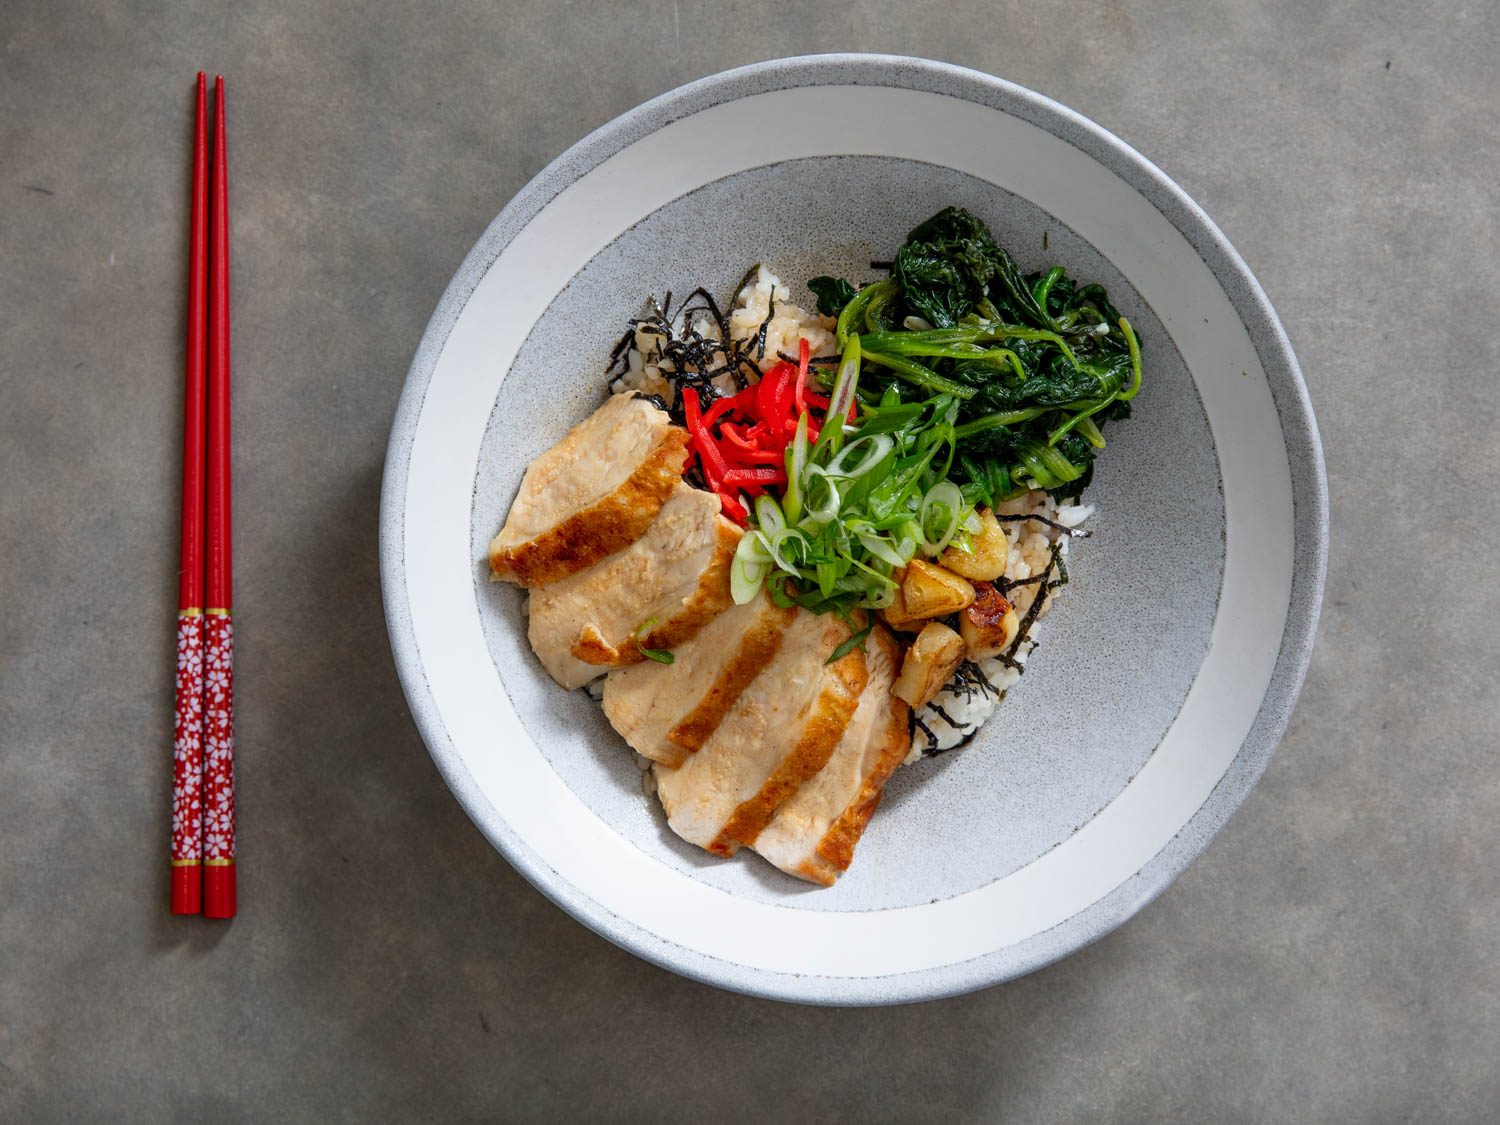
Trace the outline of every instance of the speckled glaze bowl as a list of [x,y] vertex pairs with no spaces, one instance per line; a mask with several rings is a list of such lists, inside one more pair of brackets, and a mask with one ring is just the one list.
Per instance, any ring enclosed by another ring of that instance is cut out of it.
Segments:
[[[1260,286],[1212,222],[1169,178],[1108,132],[1046,98],[984,74],[918,59],[823,55],[761,64],[698,81],[637,108],[585,138],[538,175],[496,218],[455,275],[417,350],[393,428],[382,497],[382,581],[392,643],[411,710],[443,775],[484,834],[543,892],[594,930],[645,958],[702,981],[763,996],[834,1005],[892,1003],[952,994],[1004,981],[1061,957],[1116,927],[1163,889],[1210,841],[1262,773],[1290,715],[1309,658],[1326,566],[1326,486],[1316,427],[1293,352]],[[1132,420],[1112,427],[1090,496],[1099,509],[1026,675],[970,748],[899,770],[843,881],[826,891],[789,879],[749,854],[724,862],[679,842],[642,789],[634,758],[584,693],[558,689],[529,653],[519,591],[488,583],[484,555],[529,461],[601,401],[607,348],[647,295],[702,285],[725,295],[749,263],[763,259],[795,287],[822,271],[868,280],[870,259],[889,258],[912,225],[949,203],[978,213],[1027,270],[1061,263],[1076,277],[1101,281],[1143,337],[1147,378]]]

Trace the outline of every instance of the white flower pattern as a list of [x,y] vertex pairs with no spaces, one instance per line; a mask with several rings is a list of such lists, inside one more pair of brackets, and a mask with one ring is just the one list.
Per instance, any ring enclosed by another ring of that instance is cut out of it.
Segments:
[[235,856],[235,819],[232,711],[233,685],[233,626],[228,615],[191,615],[179,616],[175,686],[172,854],[174,860],[230,859]]
[[202,829],[204,859],[233,859],[236,853],[232,707],[233,693],[233,625],[228,615],[210,615],[206,621],[204,662],[207,672],[204,691]]
[[203,680],[203,618],[195,614],[179,616],[177,642],[177,667],[175,691],[172,842],[172,859],[177,860],[199,859],[202,854],[203,720],[202,688]]

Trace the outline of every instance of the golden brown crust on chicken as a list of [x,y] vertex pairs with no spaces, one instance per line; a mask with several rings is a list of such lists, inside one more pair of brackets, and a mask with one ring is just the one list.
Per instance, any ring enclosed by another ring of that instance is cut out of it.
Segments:
[[656,624],[641,641],[650,648],[666,648],[691,636],[731,601],[727,571],[740,531],[722,517],[718,497],[680,483],[645,534],[627,547],[580,573],[530,590],[528,633],[534,652],[552,677],[565,688],[579,687],[602,674],[606,667],[632,663],[644,658],[635,639],[645,624]]
[[[834,823],[817,847],[818,855],[839,873],[846,871],[852,861],[855,847],[880,801],[884,786],[910,751],[909,708],[904,702],[892,696],[875,767],[867,776],[859,796]],[[828,880],[829,885],[837,877],[835,872]]]
[[707,846],[710,851],[726,856],[733,855],[739,846],[752,844],[774,815],[778,808],[825,765],[840,741],[854,713],[867,680],[864,654],[857,647],[830,666],[821,691],[794,747],[765,781],[756,795],[736,808],[716,839]]
[[890,694],[901,656],[900,647],[887,629],[877,625],[866,641],[867,681],[857,707],[839,743],[822,770],[779,808],[775,817],[753,844],[758,852],[785,872],[825,885],[831,885],[851,861],[854,849],[879,800],[882,789],[909,749],[908,707]]
[[797,611],[777,607],[763,591],[745,605],[733,606],[704,627],[694,638],[676,647],[671,665],[650,661],[611,669],[605,683],[602,702],[606,716],[631,747],[653,761],[676,768],[694,751],[700,749],[760,670],[774,659],[782,643],[782,634]]
[[697,588],[684,602],[636,643],[634,638],[620,645],[612,645],[593,624],[586,625],[571,648],[571,656],[588,664],[604,666],[622,666],[641,662],[646,659],[642,649],[669,650],[689,640],[733,603],[730,587],[730,568],[743,531],[721,516],[718,520],[713,555],[701,575]]
[[742,635],[735,653],[722,669],[707,692],[692,711],[675,724],[666,737],[682,751],[681,757],[666,764],[679,765],[688,753],[697,752],[711,736],[748,685],[775,656],[781,645],[785,629],[796,612],[795,607],[782,608],[773,606]]
[[843,698],[860,685],[862,654],[855,650],[854,659],[828,666],[827,659],[850,635],[849,626],[836,618],[797,609],[786,628],[777,653],[751,681],[701,748],[686,757],[679,768],[656,765],[657,790],[673,831],[691,843],[726,855],[739,846],[741,836],[753,835],[810,773],[816,773],[840,738],[845,716]]
[[616,489],[537,536],[507,547],[500,535],[490,545],[489,559],[494,578],[529,587],[553,582],[580,572],[632,543],[643,535],[680,481],[687,454],[687,431],[672,426],[627,479]]

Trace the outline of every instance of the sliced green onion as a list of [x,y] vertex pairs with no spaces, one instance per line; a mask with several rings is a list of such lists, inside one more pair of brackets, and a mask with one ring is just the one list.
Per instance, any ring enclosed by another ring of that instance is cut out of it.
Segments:
[[[844,447],[830,463],[825,471],[828,476],[849,479],[861,477],[877,466],[894,448],[895,440],[885,433],[861,437]],[[846,463],[859,450],[860,458],[851,465]]]
[[746,530],[736,551],[737,555],[742,554],[748,563],[763,563],[769,565],[772,561],[765,533],[758,529]]
[[854,633],[834,649],[833,653],[826,659],[825,664],[833,664],[842,659],[857,648],[863,650],[865,640],[873,629],[873,621]]
[[885,537],[871,533],[857,535],[858,540],[871,555],[895,567],[904,566],[910,558],[903,558],[901,554]]
[[[926,403],[867,408],[862,412],[859,432],[861,436],[899,431],[913,423],[925,413]],[[890,389],[894,389],[894,383]]]
[[827,448],[836,453],[843,443],[844,422],[858,386],[861,361],[861,349],[857,337],[852,337],[845,346],[823,426],[814,449],[814,459],[817,452]]
[[831,598],[835,590],[835,583],[838,576],[833,563],[820,561],[815,564],[814,569],[819,589],[825,599]]
[[757,523],[761,531],[767,535],[786,528],[789,522],[774,498],[768,495],[762,495],[756,499],[754,508]]
[[642,623],[635,632],[634,640],[638,650],[642,655],[654,661],[664,664],[672,664],[675,660],[674,654],[668,650],[649,648],[645,646],[644,642],[654,627],[659,624],[659,619],[653,617]]
[[760,536],[757,532],[744,534],[738,546],[731,567],[731,595],[735,604],[742,605],[752,600],[757,594],[770,570],[770,556],[762,557],[759,548]]
[[786,453],[787,484],[783,497],[787,521],[794,524],[800,519],[802,506],[801,482],[805,472],[808,453],[808,415],[805,411],[799,416],[793,440]]
[[798,604],[796,600],[788,593],[786,587],[789,579],[784,576],[772,575],[766,580],[766,587],[769,597],[776,606],[783,609],[790,608]]
[[[922,551],[930,557],[939,556],[953,538],[964,516],[964,503],[960,489],[951,481],[943,480],[931,488],[923,498],[917,521],[922,537]],[[930,521],[936,516],[940,518],[941,534],[934,538],[929,534]]]
[[[772,560],[775,565],[793,577],[801,577],[800,567],[806,564],[808,553],[808,541],[805,533],[795,528],[782,528],[767,537]],[[787,549],[790,544],[791,550]]]
[[[804,498],[805,512],[805,519],[817,525],[827,524],[838,516],[841,502],[840,494],[836,484],[821,466],[809,466]],[[823,487],[818,487],[819,481]]]

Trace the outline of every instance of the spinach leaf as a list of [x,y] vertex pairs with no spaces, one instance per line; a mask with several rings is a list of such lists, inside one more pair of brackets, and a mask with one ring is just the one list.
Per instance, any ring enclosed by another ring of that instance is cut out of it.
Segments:
[[900,285],[902,298],[909,314],[918,316],[939,329],[951,327],[985,296],[986,287],[994,271],[998,247],[984,224],[964,209],[948,207],[912,230],[896,256],[892,273]]
[[825,316],[837,316],[856,294],[857,290],[845,279],[822,275],[808,280],[808,288],[816,295],[818,312]]
[[1056,327],[1010,255],[998,245],[984,223],[962,208],[948,207],[912,230],[895,259],[894,273],[909,311],[939,328],[950,327],[990,294],[1014,321],[1045,329]]
[[972,500],[993,503],[1033,485],[1061,498],[1076,495],[1091,481],[1095,454],[1104,444],[1102,425],[1128,416],[1140,380],[1138,340],[1101,285],[1076,283],[1060,265],[1027,276],[979,218],[958,207],[947,207],[913,229],[893,259],[891,279],[857,291],[840,279],[820,277],[809,282],[825,315],[840,310],[840,346],[863,325],[861,400],[887,409],[910,396],[946,395],[954,403],[952,477]]

